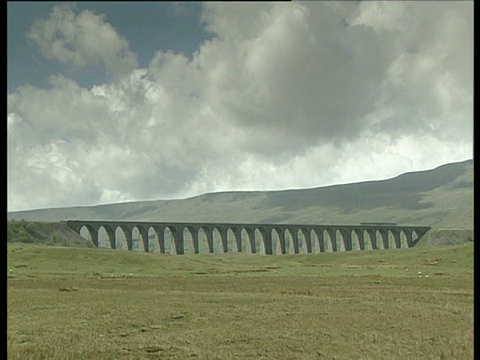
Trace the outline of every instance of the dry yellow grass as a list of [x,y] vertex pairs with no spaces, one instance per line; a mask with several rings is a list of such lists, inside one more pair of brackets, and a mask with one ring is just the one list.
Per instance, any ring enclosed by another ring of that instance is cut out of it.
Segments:
[[[9,359],[359,359],[473,359],[473,353],[473,256],[473,246],[437,249],[429,256],[429,250],[416,250],[373,252],[361,260],[361,255],[334,254],[330,257],[307,255],[266,257],[257,255],[172,257],[118,252],[114,254],[120,263],[123,255],[168,260],[170,270],[144,276],[122,274],[110,275],[99,268],[96,275],[79,272],[46,271],[42,273],[30,269],[38,260],[48,270],[48,265],[40,256],[29,264],[9,249],[9,268],[14,269],[8,276],[8,329],[7,342]],[[89,249],[79,255],[77,249],[71,249],[84,259],[91,252],[93,260],[98,249]],[[53,249],[32,246],[28,249],[54,254]],[[412,265],[417,265],[430,278],[420,277]],[[401,262],[402,255],[411,271],[394,265]],[[217,263],[231,271],[217,271]],[[351,257],[349,266],[341,259]],[[292,261],[297,258],[299,266],[295,267]],[[437,263],[423,259],[440,259]],[[197,268],[191,264],[198,260]],[[448,258],[449,264],[441,265]]]

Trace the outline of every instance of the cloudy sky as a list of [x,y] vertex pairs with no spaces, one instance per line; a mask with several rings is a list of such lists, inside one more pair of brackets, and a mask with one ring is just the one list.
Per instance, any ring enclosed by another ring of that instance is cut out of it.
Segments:
[[209,192],[231,190],[269,190],[313,187],[394,177],[403,172],[430,169],[443,164],[473,158],[473,2],[379,2],[373,1],[321,2],[243,3],[79,2],[7,3],[7,130],[8,211],[51,207],[89,205],[129,201],[183,198]]

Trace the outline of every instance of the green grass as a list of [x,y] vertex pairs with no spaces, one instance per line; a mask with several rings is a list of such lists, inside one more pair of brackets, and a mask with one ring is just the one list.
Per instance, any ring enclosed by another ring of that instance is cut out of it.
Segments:
[[405,249],[359,251],[330,253],[324,253],[316,255],[306,254],[269,256],[240,253],[185,255],[178,256],[174,255],[91,248],[75,248],[20,244],[8,244],[8,267],[11,271],[10,277],[37,274],[71,274],[109,276],[133,273],[136,276],[162,276],[208,274],[229,274],[266,272],[277,275],[319,275],[345,275],[353,273],[380,274],[387,276],[408,276],[419,271],[426,273],[440,271],[451,275],[467,271],[473,273],[473,245],[464,245],[456,247],[437,247]]
[[329,253],[314,255],[259,255],[240,253],[189,255],[178,256],[102,249],[62,247],[8,243],[8,325],[7,344],[9,359],[308,359],[473,359],[473,245]]

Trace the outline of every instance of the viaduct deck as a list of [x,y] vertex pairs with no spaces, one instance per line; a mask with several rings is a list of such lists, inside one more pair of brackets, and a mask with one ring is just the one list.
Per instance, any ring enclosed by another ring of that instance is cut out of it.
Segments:
[[[390,243],[396,248],[401,248],[403,239],[403,247],[413,247],[430,228],[425,226],[405,226],[392,223],[364,223],[356,225],[267,224],[263,223],[253,224],[231,223],[160,222],[69,220],[63,222],[70,228],[80,234],[83,227],[87,229],[94,245],[98,247],[99,239],[99,231],[102,227],[106,232],[112,249],[117,249],[117,230],[121,229],[124,233],[128,249],[133,250],[133,232],[136,228],[143,243],[144,250],[148,252],[151,248],[149,232],[153,230],[161,253],[165,253],[165,232],[168,228],[171,235],[175,254],[185,254],[185,242],[184,235],[186,231],[190,233],[192,239],[194,252],[199,254],[199,231],[202,230],[205,235],[209,252],[214,253],[214,230],[219,234],[223,252],[228,252],[228,230],[233,234],[238,252],[245,251],[242,246],[242,238],[249,242],[251,252],[255,253],[257,248],[255,244],[255,233],[260,233],[265,254],[273,254],[273,238],[278,239],[281,254],[286,254],[286,238],[289,233],[294,253],[300,253],[300,237],[304,240],[307,253],[312,253],[312,241],[317,240],[319,252],[325,252],[328,240],[332,251],[340,251],[339,240],[345,251],[353,250],[352,234],[357,239],[359,250],[365,250],[365,240],[367,236],[373,249],[379,249],[381,241],[384,249],[390,248]],[[391,243],[388,238],[394,238]]]

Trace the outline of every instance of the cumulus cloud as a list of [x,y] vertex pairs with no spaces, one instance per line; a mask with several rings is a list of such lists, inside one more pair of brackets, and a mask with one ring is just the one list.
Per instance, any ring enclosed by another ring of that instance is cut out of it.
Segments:
[[51,89],[24,85],[8,95],[8,210],[42,207],[82,205],[131,200],[185,197],[210,191],[297,188],[391,177],[406,171],[428,168],[472,157],[473,125],[473,10],[469,2],[295,2],[291,3],[231,4],[203,3],[202,22],[213,37],[203,43],[191,58],[170,51],[158,50],[147,68],[139,69],[126,41],[101,15],[87,11],[77,14],[72,7],[55,7],[49,19],[35,23],[29,35],[51,59],[81,67],[93,61],[103,61],[115,77],[110,83],[100,83],[87,90],[62,74],[50,77]]
[[136,55],[129,50],[129,43],[106,21],[105,16],[96,14],[89,10],[85,10],[77,15],[71,5],[57,5],[53,9],[49,19],[35,21],[27,37],[32,40],[38,47],[41,53],[48,59],[57,61],[80,69],[100,63],[104,65],[110,78],[116,79],[128,73],[138,66]]

